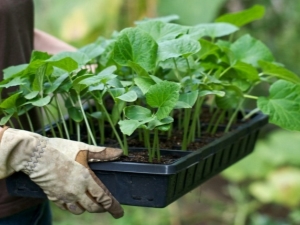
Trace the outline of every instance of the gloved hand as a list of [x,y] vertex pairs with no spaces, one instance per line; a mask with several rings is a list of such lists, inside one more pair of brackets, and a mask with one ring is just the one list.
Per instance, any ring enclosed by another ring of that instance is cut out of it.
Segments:
[[118,218],[123,217],[123,210],[117,200],[111,194],[91,170],[88,165],[87,161],[105,161],[117,159],[123,152],[119,149],[92,146],[84,143],[57,138],[47,138],[35,133],[5,127],[0,132],[0,178],[4,178],[10,175],[16,171],[21,171],[25,173],[37,184],[43,189],[49,200],[53,201],[56,205],[62,209],[67,210],[75,214],[81,214],[86,210],[89,212],[103,212],[108,211],[113,217]]

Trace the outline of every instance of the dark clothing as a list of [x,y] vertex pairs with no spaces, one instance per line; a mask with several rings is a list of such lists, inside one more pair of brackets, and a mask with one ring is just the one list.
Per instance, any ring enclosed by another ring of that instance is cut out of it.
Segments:
[[[26,63],[29,61],[33,45],[34,13],[33,4],[33,0],[0,0],[0,72],[0,78],[2,81],[3,75],[2,70],[7,67]],[[13,197],[8,195],[6,188],[5,180],[0,180],[0,218],[9,216],[42,202],[41,200],[29,198]],[[5,98],[5,93],[1,93],[2,97]]]

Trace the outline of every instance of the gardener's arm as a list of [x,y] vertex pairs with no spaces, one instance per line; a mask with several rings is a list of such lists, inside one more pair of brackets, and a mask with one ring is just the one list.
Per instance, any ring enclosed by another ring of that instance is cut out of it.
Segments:
[[76,51],[76,48],[68,44],[49,34],[37,29],[35,29],[34,32],[34,49],[40,51],[48,52],[50,54],[54,54],[58,53],[62,51]]

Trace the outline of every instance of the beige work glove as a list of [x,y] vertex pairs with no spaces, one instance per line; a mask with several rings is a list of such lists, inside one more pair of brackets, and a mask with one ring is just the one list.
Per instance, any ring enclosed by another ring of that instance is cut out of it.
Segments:
[[118,202],[96,176],[89,167],[87,161],[105,161],[117,159],[123,152],[119,149],[92,146],[84,143],[57,138],[47,138],[35,133],[4,127],[0,133],[0,179],[8,176],[17,171],[21,171],[28,175],[30,179],[40,186],[48,197],[48,199],[52,201],[60,208],[75,214],[80,214],[85,211],[98,213],[108,211],[113,217],[118,218],[123,217],[123,210]]

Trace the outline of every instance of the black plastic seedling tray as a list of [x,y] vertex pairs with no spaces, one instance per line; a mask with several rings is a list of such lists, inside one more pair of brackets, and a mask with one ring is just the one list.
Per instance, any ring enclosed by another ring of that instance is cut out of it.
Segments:
[[[213,141],[204,147],[196,151],[185,151],[162,150],[161,154],[172,154],[183,156],[171,164],[167,165],[145,163],[117,162],[90,163],[91,168],[99,178],[107,187],[119,202],[126,205],[151,207],[160,208],[165,207],[185,194],[246,156],[253,151],[260,129],[268,123],[268,117],[262,114],[258,114],[249,121],[241,125],[234,130]],[[10,194],[19,196],[41,198],[46,198],[46,196],[40,188],[35,184],[24,173],[16,173],[7,179],[7,186]]]

